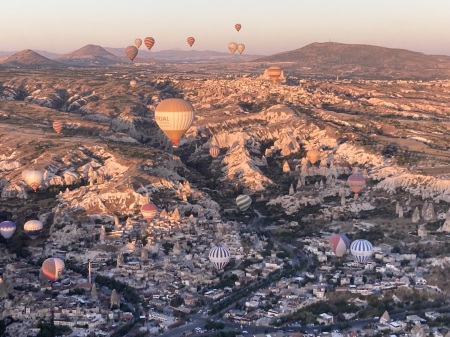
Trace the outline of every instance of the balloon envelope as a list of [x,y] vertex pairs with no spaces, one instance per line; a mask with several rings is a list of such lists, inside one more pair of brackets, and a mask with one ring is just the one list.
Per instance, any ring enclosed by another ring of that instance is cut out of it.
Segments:
[[148,49],[150,51],[154,45],[155,41],[156,40],[152,37],[147,37],[144,39],[144,43],[145,45]]
[[42,271],[45,276],[52,281],[56,281],[60,276],[65,267],[64,263],[61,259],[57,258],[48,258],[43,262],[42,267]]
[[360,173],[354,173],[348,177],[347,182],[352,192],[357,193],[358,193],[363,189],[365,188],[366,184],[366,180],[364,176]]
[[12,237],[16,230],[16,225],[14,222],[10,221],[4,221],[0,223],[0,234],[6,239],[8,239]]
[[128,58],[129,58],[132,62],[137,55],[138,53],[138,48],[137,48],[134,46],[129,46],[125,49],[125,53]]
[[60,134],[63,128],[63,124],[64,125],[61,121],[54,121],[52,125],[52,126],[54,130],[57,134]]
[[282,71],[279,67],[273,66],[269,68],[267,70],[269,78],[271,79],[273,83],[275,83],[281,75]]
[[237,23],[235,25],[235,29],[239,32],[242,26],[241,24]]
[[190,47],[191,46],[192,48],[193,43],[194,45],[195,39],[194,37],[189,37],[188,36],[187,41]]
[[22,172],[22,177],[27,184],[35,191],[39,188],[43,181],[43,175],[41,171],[35,170],[29,170],[27,169]]
[[43,225],[41,221],[37,220],[28,220],[24,225],[24,232],[33,240],[38,238],[43,228]]
[[209,150],[210,155],[214,158],[215,158],[220,154],[220,150],[219,147],[215,146],[212,146]]
[[350,241],[349,240],[345,235],[341,234],[337,234],[332,236],[329,240],[332,250],[335,254],[336,256],[341,257],[345,254],[350,245]]
[[155,121],[160,128],[173,143],[173,144],[177,146],[180,140],[192,124],[195,116],[195,111],[193,107],[189,102],[182,99],[172,98],[161,101],[155,109]]
[[358,262],[362,263],[366,262],[373,252],[373,248],[372,244],[368,241],[363,239],[359,239],[352,242],[350,248],[351,253]]
[[218,246],[211,248],[211,249],[209,253],[209,258],[217,270],[221,270],[222,269],[227,265],[230,260],[230,255],[231,257],[230,251],[225,247]]
[[135,39],[135,45],[137,48],[141,48],[140,47],[142,44],[142,40],[138,38],[139,39]]
[[320,152],[318,150],[314,149],[308,151],[306,156],[309,161],[313,164],[315,164],[320,158]]
[[238,47],[237,43],[233,42],[231,42],[228,44],[228,48],[231,54],[234,54],[236,51]]
[[243,44],[238,44],[237,49],[237,51],[240,53],[238,54],[242,54],[243,53],[245,49],[245,45]]
[[246,211],[250,206],[252,202],[252,200],[250,196],[246,195],[239,195],[236,199],[236,204],[241,211]]
[[149,222],[151,222],[153,219],[158,213],[157,206],[152,203],[146,203],[148,204],[144,204],[141,208],[141,212],[144,218]]

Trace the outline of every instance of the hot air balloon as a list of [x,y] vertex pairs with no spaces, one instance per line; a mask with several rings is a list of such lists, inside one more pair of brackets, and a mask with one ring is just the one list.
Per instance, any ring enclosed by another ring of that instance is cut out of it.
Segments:
[[267,72],[269,77],[273,83],[276,83],[278,79],[281,75],[282,74],[282,70],[279,67],[273,66],[269,68],[268,68]]
[[141,48],[140,47],[142,44],[142,40],[138,38],[139,39],[135,39],[135,45],[137,48]]
[[16,225],[14,222],[10,221],[4,221],[0,223],[0,234],[6,239],[8,239],[12,237],[16,229]]
[[236,51],[238,47],[237,43],[233,42],[231,42],[228,44],[228,48],[231,54],[234,54]]
[[209,258],[217,270],[221,270],[222,269],[227,265],[230,260],[230,256],[231,256],[230,252],[226,247],[216,246],[212,248],[211,249],[209,253]]
[[58,258],[47,258],[43,263],[41,268],[42,272],[46,277],[52,281],[56,281],[60,276],[65,267],[65,265],[64,261]]
[[28,220],[24,225],[24,232],[33,240],[37,239],[39,236],[43,228],[43,225],[41,221],[37,220]]
[[144,43],[146,47],[147,47],[149,51],[151,50],[155,42],[155,39],[152,37],[147,37],[144,39]]
[[173,143],[176,147],[178,145],[179,141],[192,124],[195,116],[195,111],[193,107],[189,102],[182,99],[172,98],[161,101],[155,109],[155,121],[160,128]]
[[216,158],[220,153],[220,148],[216,146],[212,146],[209,150],[210,155],[214,158]]
[[361,190],[365,188],[366,184],[366,180],[364,176],[360,173],[354,173],[348,177],[347,182],[350,188],[350,190],[356,194],[358,194]]
[[242,26],[242,25],[238,23],[236,24],[235,25],[235,29],[239,32]]
[[329,240],[332,250],[335,254],[336,256],[341,257],[342,257],[350,246],[350,242],[348,238],[344,235],[342,234],[337,234],[332,236]]
[[22,177],[27,184],[35,191],[39,188],[43,181],[43,173],[37,170],[29,170],[27,169],[22,172]]
[[236,199],[236,204],[241,211],[247,211],[250,206],[252,202],[252,200],[250,196],[246,195],[239,195]]
[[129,46],[125,49],[125,53],[128,58],[132,61],[134,60],[138,53],[138,48],[137,48],[134,46]]
[[137,85],[137,81],[135,80],[130,80],[130,85],[131,87],[135,87]]
[[195,38],[193,37],[188,37],[187,40],[188,43],[191,48],[194,43],[195,41]]
[[311,162],[310,163],[314,165],[320,158],[320,152],[318,150],[314,149],[310,150],[309,150],[306,155],[307,159]]
[[350,248],[351,253],[358,262],[362,263],[366,262],[373,252],[373,248],[372,244],[368,241],[363,239],[359,239],[352,242]]
[[145,204],[141,207],[141,212],[144,218],[150,223],[153,219],[158,213],[157,206],[150,202]]
[[52,125],[54,130],[57,134],[60,134],[62,132],[63,126],[64,124],[60,121],[54,121]]
[[237,51],[240,53],[238,54],[242,54],[243,53],[245,49],[245,45],[243,44],[238,44],[237,49]]

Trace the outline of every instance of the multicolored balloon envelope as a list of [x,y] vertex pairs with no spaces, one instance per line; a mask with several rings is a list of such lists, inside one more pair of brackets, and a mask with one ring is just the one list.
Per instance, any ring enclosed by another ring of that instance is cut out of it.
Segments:
[[335,254],[336,256],[341,257],[345,254],[350,245],[350,241],[349,240],[345,235],[341,234],[337,234],[332,236],[329,240],[332,250]]
[[279,67],[273,66],[269,68],[268,68],[267,72],[269,77],[273,83],[276,83],[278,79],[281,75],[282,74],[282,70]]
[[230,251],[225,247],[218,246],[211,248],[211,249],[209,253],[209,258],[217,270],[221,270],[222,269],[229,263],[231,254],[230,255]]
[[348,177],[347,182],[351,191],[357,194],[358,193],[363,189],[366,187],[366,180],[364,176],[360,173],[354,173]]
[[33,240],[37,239],[39,236],[43,228],[43,225],[41,221],[37,220],[28,220],[24,225],[24,232]]
[[188,37],[187,40],[188,43],[191,48],[194,43],[195,41],[195,38],[193,37]]
[[242,26],[242,25],[238,23],[236,24],[235,25],[235,29],[239,32]]
[[134,46],[129,46],[125,49],[125,53],[128,58],[132,61],[134,60],[138,53],[138,48]]
[[27,169],[22,172],[22,177],[27,184],[35,191],[39,188],[43,181],[43,175],[41,171],[35,170],[31,170]]
[[7,239],[11,238],[14,234],[16,230],[16,225],[14,222],[10,221],[4,221],[0,223],[0,234],[6,239]]
[[209,150],[210,155],[214,158],[218,157],[218,156],[220,153],[220,148],[216,146],[212,146]]
[[144,39],[144,43],[146,47],[147,47],[149,51],[151,50],[155,43],[155,39],[152,37],[147,37]]
[[236,199],[236,204],[238,208],[242,211],[246,211],[251,206],[252,200],[250,196],[246,195],[239,195]]
[[350,248],[351,253],[357,261],[361,263],[365,263],[372,254],[373,252],[373,248],[372,244],[368,241],[363,239],[359,239],[352,242]]
[[153,219],[158,213],[157,206],[152,203],[146,203],[148,204],[144,204],[141,208],[141,213],[144,218],[149,222],[151,222]]
[[52,125],[54,130],[57,134],[60,134],[62,131],[64,124],[60,121],[54,121]]
[[47,258],[43,263],[41,268],[42,272],[48,279],[52,281],[56,281],[60,276],[65,267],[65,262],[58,258]]
[[315,164],[320,158],[320,152],[316,149],[311,149],[313,150],[309,150],[306,155],[307,159],[312,163],[310,164]]

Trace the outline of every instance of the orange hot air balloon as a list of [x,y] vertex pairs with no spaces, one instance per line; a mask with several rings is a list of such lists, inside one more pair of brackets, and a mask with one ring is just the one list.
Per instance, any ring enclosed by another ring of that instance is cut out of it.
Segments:
[[235,25],[235,29],[239,32],[242,26],[242,25],[238,23],[236,24]]
[[54,121],[52,125],[54,130],[57,134],[60,134],[62,132],[63,126],[64,124],[60,121]]
[[137,48],[134,46],[129,46],[125,49],[125,53],[128,58],[129,58],[132,62],[137,55],[138,53],[138,48]]
[[358,194],[360,191],[366,187],[366,180],[364,176],[360,173],[354,173],[348,177],[347,182],[350,188],[350,190],[356,194]]
[[209,150],[210,155],[214,158],[218,157],[218,156],[220,153],[220,148],[216,146],[212,146]]
[[191,48],[194,43],[195,41],[195,38],[193,37],[188,37],[187,40],[188,43]]
[[176,147],[178,145],[179,141],[192,124],[195,116],[195,111],[193,106],[189,102],[182,99],[172,98],[161,101],[155,109],[155,121],[160,128],[173,143]]
[[276,83],[278,79],[281,75],[282,74],[282,70],[279,67],[273,66],[269,68],[268,68],[267,72],[269,77],[273,83]]
[[141,208],[141,213],[146,220],[150,223],[153,219],[158,213],[157,206],[150,202],[146,204],[144,204]]
[[147,37],[144,39],[144,43],[146,47],[147,47],[149,51],[151,50],[155,43],[155,39],[152,37]]
[[312,163],[310,164],[315,164],[320,158],[320,152],[316,149],[311,149],[313,150],[309,150],[306,155],[307,159]]
[[243,44],[238,44],[237,48],[237,52],[238,51],[240,55],[244,52],[245,48],[245,45]]
[[61,259],[57,258],[48,258],[43,262],[41,270],[46,277],[52,281],[56,281],[60,276],[65,267],[65,264]]
[[140,39],[135,39],[135,45],[137,48],[141,48],[140,47],[142,44],[142,40]]
[[234,42],[230,42],[228,45],[228,48],[231,54],[234,54],[238,48],[238,44]]

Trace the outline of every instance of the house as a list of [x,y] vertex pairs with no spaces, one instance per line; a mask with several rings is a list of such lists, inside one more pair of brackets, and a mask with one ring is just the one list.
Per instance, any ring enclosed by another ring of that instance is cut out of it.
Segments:
[[334,322],[334,316],[326,314],[327,313],[321,313],[317,319],[318,324],[323,323],[326,325],[333,324]]

